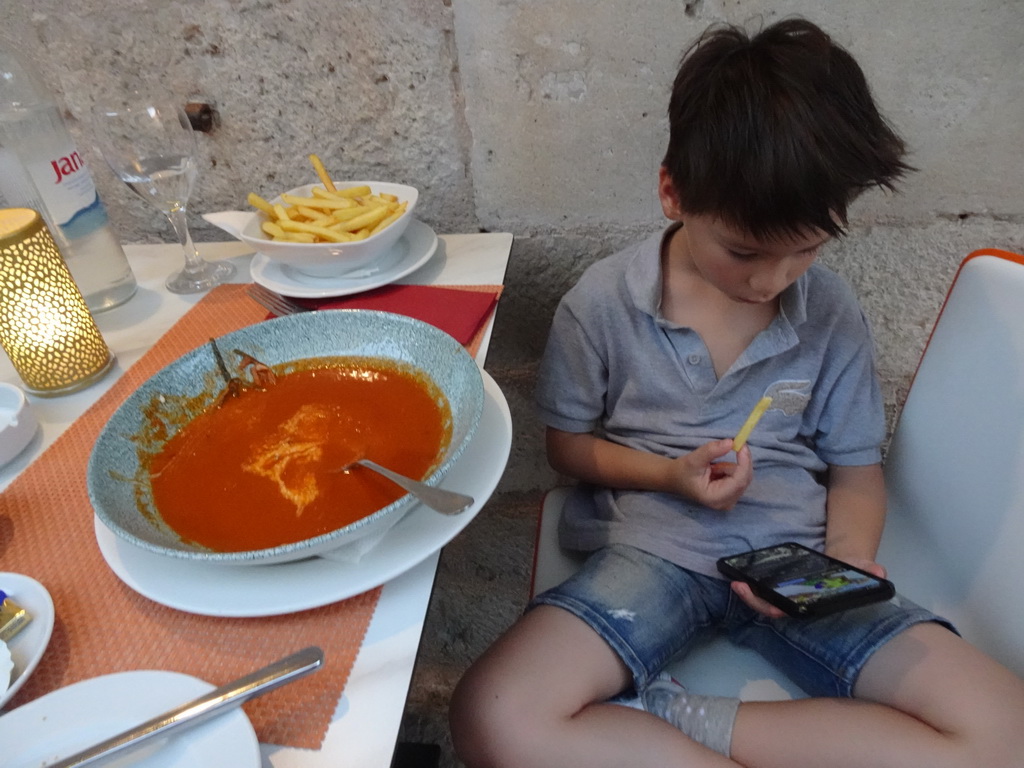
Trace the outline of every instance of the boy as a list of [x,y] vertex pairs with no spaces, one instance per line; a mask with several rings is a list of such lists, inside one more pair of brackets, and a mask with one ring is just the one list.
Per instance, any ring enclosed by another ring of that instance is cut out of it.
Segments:
[[[592,266],[559,306],[541,369],[538,398],[553,468],[583,481],[563,513],[562,544],[593,552],[575,577],[536,598],[529,612],[468,671],[452,701],[452,732],[457,752],[470,768],[564,766],[698,766],[1020,768],[1024,762],[1024,682],[964,642],[938,617],[902,598],[815,620],[794,620],[716,573],[717,557],[793,539],[884,576],[874,558],[883,526],[885,499],[880,463],[884,426],[868,325],[847,284],[814,260],[829,238],[842,234],[849,204],[869,186],[890,187],[906,170],[903,144],[878,113],[858,64],[813,23],[788,19],[750,38],[735,27],[711,30],[685,55],[670,98],[670,143],[659,177],[659,196],[670,225],[663,233]],[[695,694],[659,678],[660,668],[709,627],[767,655],[815,698],[753,704]],[[767,392],[777,395],[747,444],[733,455],[732,440],[752,406]],[[639,697],[631,707],[608,702],[625,691]]]

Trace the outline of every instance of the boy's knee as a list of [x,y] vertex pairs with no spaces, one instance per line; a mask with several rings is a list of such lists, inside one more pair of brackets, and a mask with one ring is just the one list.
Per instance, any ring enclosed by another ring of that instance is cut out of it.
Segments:
[[460,680],[453,693],[449,706],[449,726],[454,749],[459,758],[470,767],[487,765],[481,758],[482,745],[486,744],[486,737],[482,732],[483,728],[482,717],[484,707],[478,706],[479,693],[467,677],[472,674],[472,670]]
[[989,701],[987,709],[981,708],[980,716],[972,718],[971,723],[958,736],[967,740],[977,755],[972,760],[973,765],[995,768],[1022,768],[1024,764],[1024,730],[1021,726],[1024,721],[1024,682],[1018,679],[1015,694],[1004,698],[1000,697]]
[[454,749],[459,758],[470,768],[521,768],[528,763],[521,751],[529,746],[531,726],[525,721],[529,711],[528,702],[518,702],[492,680],[485,681],[486,674],[474,667],[467,672],[454,691],[449,710],[450,730]]

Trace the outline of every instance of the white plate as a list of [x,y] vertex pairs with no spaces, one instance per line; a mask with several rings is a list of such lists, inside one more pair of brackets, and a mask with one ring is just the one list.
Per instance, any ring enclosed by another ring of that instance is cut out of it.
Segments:
[[478,429],[466,449],[442,482],[442,486],[473,495],[476,501],[472,507],[458,516],[446,516],[418,504],[386,533],[381,541],[355,563],[316,558],[277,564],[240,567],[206,564],[166,557],[134,546],[113,534],[97,517],[94,522],[99,549],[109,566],[126,585],[151,600],[176,609],[197,614],[227,617],[248,617],[286,614],[330,604],[377,587],[410,569],[444,546],[471,522],[493,492],[505,469],[511,445],[512,427],[508,404],[492,376],[482,371],[485,395],[483,411]]
[[[24,705],[0,718],[0,737],[4,768],[37,768],[68,756],[210,691],[214,686],[188,675],[164,671],[131,671],[93,678],[57,690]],[[237,708],[208,721],[154,740],[103,765],[141,768],[259,768],[261,760],[256,734],[244,712]]]
[[411,273],[427,262],[437,250],[438,238],[432,228],[422,222],[414,220],[408,226],[404,234],[384,257],[382,262],[377,268],[364,270],[341,277],[322,278],[305,275],[286,265],[272,261],[264,253],[255,253],[250,265],[250,273],[255,282],[270,290],[289,297],[313,299],[339,297],[359,293],[389,284]]
[[54,607],[49,593],[39,582],[26,576],[14,573],[0,572],[0,588],[16,603],[26,610],[33,619],[8,642],[14,666],[11,676],[11,686],[4,692],[0,692],[0,709],[18,691],[38,664],[48,644],[54,625]]

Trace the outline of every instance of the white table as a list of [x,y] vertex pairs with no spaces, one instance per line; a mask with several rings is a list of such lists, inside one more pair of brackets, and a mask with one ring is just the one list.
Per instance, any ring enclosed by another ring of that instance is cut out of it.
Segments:
[[[391,762],[440,555],[436,553],[385,586],[321,750],[313,751],[263,745],[263,765],[278,768],[388,768]],[[126,304],[96,315],[97,325],[118,360],[113,370],[102,380],[80,392],[56,398],[30,397],[32,409],[41,423],[40,433],[24,452],[0,470],[0,492],[90,406],[180,318],[203,296],[176,296],[163,289],[163,279],[181,264],[181,253],[178,245],[129,245],[125,249],[139,283],[138,293]],[[511,234],[442,235],[438,252],[426,265],[399,282],[421,284],[502,284],[512,243]],[[249,282],[250,249],[242,243],[199,243],[200,252],[209,259],[230,259],[238,267],[234,282]],[[0,351],[0,381],[22,385],[7,356]],[[492,334],[490,323],[476,357],[482,366]]]

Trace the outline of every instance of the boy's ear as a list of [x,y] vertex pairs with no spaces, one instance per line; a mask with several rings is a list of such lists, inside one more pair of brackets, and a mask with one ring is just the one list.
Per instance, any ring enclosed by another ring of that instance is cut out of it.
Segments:
[[683,212],[679,202],[679,197],[674,183],[665,166],[661,166],[659,170],[658,188],[658,192],[664,215],[669,219],[673,221],[683,221]]

